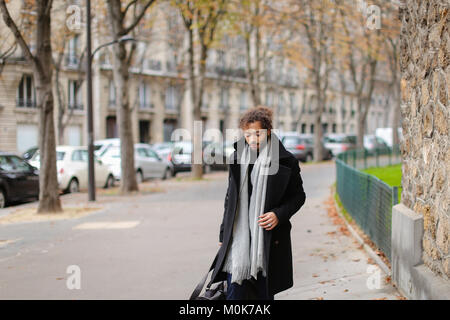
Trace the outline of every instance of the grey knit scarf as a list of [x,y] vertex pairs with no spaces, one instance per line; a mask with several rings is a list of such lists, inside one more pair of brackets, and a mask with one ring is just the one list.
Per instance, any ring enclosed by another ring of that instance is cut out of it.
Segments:
[[256,280],[259,271],[262,271],[264,277],[267,276],[264,254],[264,235],[263,228],[258,224],[259,216],[264,213],[264,206],[266,194],[269,166],[272,155],[271,139],[262,147],[256,160],[250,176],[253,188],[249,206],[248,191],[248,167],[251,156],[250,146],[246,144],[241,156],[240,175],[241,186],[236,215],[234,222],[232,239],[226,259],[222,270],[232,274],[231,282],[235,282],[241,285],[243,280],[249,279],[253,276]]

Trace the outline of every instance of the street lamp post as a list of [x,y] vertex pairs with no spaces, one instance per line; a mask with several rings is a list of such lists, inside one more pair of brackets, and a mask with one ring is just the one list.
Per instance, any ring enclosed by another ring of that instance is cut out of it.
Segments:
[[87,68],[86,72],[87,82],[87,117],[88,139],[88,193],[89,201],[95,201],[95,185],[94,146],[93,121],[92,98],[92,61],[95,54],[98,50],[109,45],[126,41],[136,41],[131,37],[125,36],[113,41],[102,45],[98,47],[91,54],[91,4],[90,0],[86,0],[86,46]]
[[92,66],[91,43],[91,5],[90,0],[86,0],[87,29],[86,32],[87,42],[86,46],[87,66],[86,74],[87,78],[87,116],[88,138],[88,193],[89,201],[95,201],[95,186],[94,157],[93,134],[93,122],[92,99]]

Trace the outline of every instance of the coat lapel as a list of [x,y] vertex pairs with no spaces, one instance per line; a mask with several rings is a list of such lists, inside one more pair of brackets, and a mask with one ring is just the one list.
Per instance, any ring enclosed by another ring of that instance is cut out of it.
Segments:
[[[273,137],[272,138],[274,143],[278,143],[278,154],[274,154],[272,161],[276,161],[278,164],[278,169],[277,173],[268,176],[266,196],[264,211],[266,212],[273,208],[269,207],[278,201],[283,194],[288,183],[288,179],[291,172],[291,168],[282,164],[283,160],[291,155],[285,148],[277,136],[272,132]],[[234,155],[232,163],[230,163],[230,168],[235,186],[239,197],[240,183],[240,164],[237,160],[241,157],[242,150],[238,150],[238,144],[242,145],[246,144],[245,137],[241,137],[239,140],[233,143],[234,149],[237,151],[232,154]]]

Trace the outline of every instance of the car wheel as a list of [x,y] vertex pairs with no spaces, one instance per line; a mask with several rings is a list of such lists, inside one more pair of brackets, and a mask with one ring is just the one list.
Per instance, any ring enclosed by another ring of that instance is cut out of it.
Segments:
[[138,170],[136,174],[136,180],[138,184],[142,183],[143,181],[143,175],[141,170]]
[[6,195],[4,191],[2,190],[0,190],[0,209],[5,207],[6,205]]
[[312,155],[308,153],[306,157],[306,161],[305,159],[306,162],[311,162],[313,160],[313,156]]
[[113,176],[114,175],[109,175],[106,182],[105,187],[106,188],[110,188],[114,187],[115,180]]
[[79,191],[79,183],[77,179],[76,178],[72,178],[69,183],[68,190],[69,193],[78,193]]
[[166,180],[169,174],[170,170],[169,166],[168,168],[167,166],[164,171],[164,173],[162,177],[163,180]]

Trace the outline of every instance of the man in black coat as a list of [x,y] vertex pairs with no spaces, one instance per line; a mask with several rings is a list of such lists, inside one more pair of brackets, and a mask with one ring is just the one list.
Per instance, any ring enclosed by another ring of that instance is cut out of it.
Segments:
[[[291,227],[290,219],[305,203],[306,195],[303,189],[303,183],[300,173],[299,162],[283,145],[277,136],[272,132],[272,138],[278,145],[278,153],[273,156],[272,161],[276,161],[278,165],[278,171],[274,174],[268,176],[266,198],[264,206],[265,215],[271,217],[272,226],[264,228],[264,252],[268,269],[267,277],[265,279],[269,294],[274,295],[293,286],[293,275],[291,241],[290,233]],[[220,229],[219,241],[221,245],[209,286],[213,283],[226,280],[227,274],[222,269],[226,255],[230,246],[238,198],[240,179],[240,165],[236,159],[240,159],[240,151],[237,146],[247,143],[243,137],[234,143],[235,150],[230,157],[228,181],[228,188],[225,198],[223,219]]]

